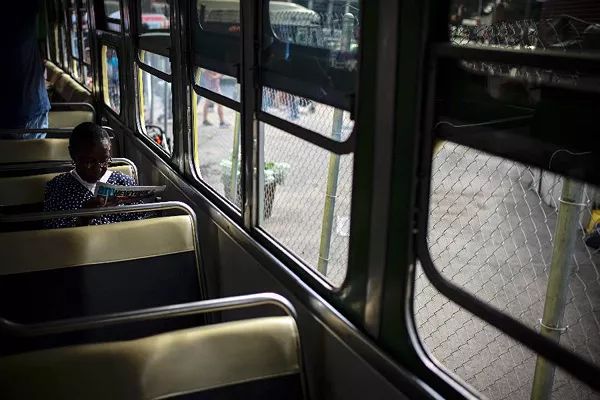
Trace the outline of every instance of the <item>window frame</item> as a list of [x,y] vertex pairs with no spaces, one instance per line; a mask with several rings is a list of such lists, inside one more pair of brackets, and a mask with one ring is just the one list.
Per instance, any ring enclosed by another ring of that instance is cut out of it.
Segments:
[[[79,44],[81,59],[81,75],[83,82],[81,82],[83,87],[92,92],[93,88],[94,68],[94,55],[92,41],[92,30],[91,19],[92,17],[90,4],[91,0],[86,0],[86,6],[83,5],[83,0],[75,0],[77,5],[78,13]],[[89,50],[89,63],[85,63],[85,55],[83,21],[83,17],[84,13],[87,13],[87,39]],[[86,80],[87,76],[85,73],[86,66],[92,79],[91,87],[87,87]]]
[[[221,105],[234,111],[240,114],[240,123],[242,118],[241,113],[242,107],[240,102],[203,87],[196,83],[195,74],[196,70],[202,68],[191,64],[190,69],[194,75],[190,76],[191,88],[192,115],[191,144],[192,148],[191,155],[190,171],[194,181],[204,186],[218,202],[220,208],[228,210],[228,212],[237,222],[241,222],[242,214],[242,208],[239,208],[222,195],[209,183],[202,179],[198,171],[199,166],[199,158],[198,154],[199,138],[197,115],[197,98],[200,97],[212,101],[217,105]],[[240,184],[243,185],[244,170],[240,167]],[[240,158],[239,162],[242,164],[241,154],[243,151],[243,145],[240,137]],[[240,80],[235,78],[238,85]],[[240,135],[242,134],[240,125]]]
[[[176,99],[174,87],[177,83],[173,78],[175,72],[173,66],[173,59],[170,49],[172,45],[172,39],[173,3],[169,0],[170,14],[169,18],[170,26],[169,30],[149,32],[143,31],[141,25],[141,15],[140,0],[132,0],[128,3],[129,9],[130,35],[133,39],[131,67],[133,71],[133,78],[135,96],[134,115],[133,119],[135,135],[143,141],[162,159],[173,166],[177,163],[181,149],[179,143],[180,139],[179,124],[175,104]],[[171,112],[173,116],[173,140],[171,154],[166,151],[145,134],[144,121],[142,121],[143,113],[140,109],[143,94],[140,90],[142,86],[142,71],[150,75],[169,83],[171,88]],[[140,56],[140,50],[152,53],[168,58],[171,65],[171,73],[167,74],[142,62]]]
[[[108,41],[97,41],[100,48],[102,67],[101,65],[102,85],[102,102],[108,112],[113,114],[117,119],[122,120],[124,112],[123,91],[123,64],[119,49],[115,44]],[[106,100],[110,98],[109,89],[109,84],[107,62],[107,55],[109,48],[115,51],[119,62],[118,66],[119,82],[119,112],[115,111],[109,104],[110,100]]]
[[[434,288],[451,301],[548,360],[596,390],[600,390],[600,383],[597,378],[600,374],[600,366],[574,353],[550,339],[543,336],[516,319],[488,304],[447,279],[439,272],[431,258],[427,237],[429,224],[430,184],[435,140],[445,140],[493,155],[549,170],[546,158],[529,156],[526,160],[518,151],[519,141],[524,138],[514,138],[516,143],[507,143],[506,139],[498,146],[499,137],[483,137],[466,133],[451,133],[434,125],[436,118],[436,95],[438,91],[438,80],[451,76],[439,67],[445,62],[457,62],[462,59],[474,61],[485,61],[537,67],[564,69],[577,69],[581,71],[597,71],[600,64],[600,57],[596,55],[567,53],[550,51],[520,51],[508,49],[454,46],[449,43],[447,27],[449,13],[438,12],[437,26],[430,27],[434,31],[430,36],[429,51],[430,69],[424,83],[426,93],[423,116],[423,131],[417,176],[424,177],[420,182],[417,191],[416,207],[420,210],[417,215],[414,237],[416,258],[420,261],[425,275]],[[599,174],[590,173],[591,164],[584,164],[584,172],[557,168],[552,168],[551,172],[596,184],[600,183]],[[430,357],[420,340],[414,338],[412,342],[423,350],[423,357]],[[415,328],[414,315],[411,304],[410,315],[413,332]],[[414,268],[407,284],[410,288],[415,279]],[[445,7],[439,7],[444,11],[450,11],[450,1],[446,0]],[[442,364],[442,369],[434,372],[446,374]],[[570,139],[577,143],[578,137]]]

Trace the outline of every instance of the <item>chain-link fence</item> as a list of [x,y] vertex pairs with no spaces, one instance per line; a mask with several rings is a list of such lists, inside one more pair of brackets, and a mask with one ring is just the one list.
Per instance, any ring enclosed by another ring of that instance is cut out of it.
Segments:
[[[263,219],[261,227],[310,266],[315,268],[323,274],[335,285],[341,284],[346,274],[349,240],[353,155],[338,156],[273,127],[263,124],[261,128],[263,133],[264,155]],[[197,150],[197,167],[203,180],[219,193],[240,208],[241,204],[240,181],[240,169],[239,114],[227,108],[199,97],[197,108],[197,127],[198,131]],[[309,100],[265,87],[263,94],[263,110],[272,114],[335,140],[343,141],[350,135],[353,125],[348,113]],[[227,92],[226,88],[221,87],[223,93]]]
[[[600,207],[597,190],[589,186],[582,190],[582,199],[576,203],[561,198],[563,179],[549,173],[452,143],[444,143],[435,156],[432,176],[428,240],[430,252],[437,269],[447,279],[539,332],[547,297],[557,295],[546,291],[552,271],[555,246],[566,239],[565,232],[556,230],[559,209],[566,207],[576,210],[574,227],[569,233],[574,243],[564,268],[572,272],[567,276],[564,316],[559,327],[561,345],[596,363],[600,362],[600,254],[592,242],[595,222],[599,222],[595,209]],[[483,393],[493,399],[527,399],[531,393],[536,355],[439,294],[419,269],[415,291],[415,315],[418,331],[426,347],[436,359]],[[600,398],[581,383],[559,371],[554,380],[552,397],[569,399]],[[575,157],[571,154],[557,152],[554,157]]]

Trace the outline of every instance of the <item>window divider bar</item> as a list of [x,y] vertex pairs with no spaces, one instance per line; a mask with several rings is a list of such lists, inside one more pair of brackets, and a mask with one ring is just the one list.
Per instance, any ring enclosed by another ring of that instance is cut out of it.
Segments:
[[513,49],[488,48],[481,46],[458,46],[446,42],[432,45],[432,59],[441,58],[464,59],[475,61],[480,61],[501,63],[508,64],[517,64],[526,66],[564,70],[576,70],[580,72],[597,72],[600,67],[600,56],[590,53],[580,53],[551,50],[537,51],[528,51]]
[[150,74],[155,76],[167,82],[172,83],[172,76],[169,74],[164,73],[164,72],[150,66],[142,62],[138,59],[139,60],[136,60],[139,68]]
[[232,99],[223,95],[202,87],[196,84],[193,84],[193,88],[197,95],[220,104],[235,111],[239,113],[242,107],[239,102]]
[[555,365],[563,369],[596,390],[600,390],[600,382],[598,378],[600,371],[598,366],[561,346],[552,340],[539,334],[510,316],[481,301],[476,297],[450,282],[438,272],[430,256],[422,221],[418,242],[418,256],[427,277],[436,289],[451,301],[464,308],[476,316],[550,361]]
[[242,145],[241,154],[243,169],[241,190],[244,227],[250,230],[259,224],[258,215],[259,211],[258,202],[258,179],[255,179],[255,173],[260,174],[262,168],[258,168],[258,156],[257,147],[263,145],[258,140],[258,123],[255,112],[257,108],[258,86],[257,82],[259,38],[259,13],[261,0],[240,1],[241,43],[240,47],[242,64],[240,73],[241,83],[241,141]]
[[340,142],[330,139],[323,135],[290,122],[263,111],[258,111],[257,116],[259,120],[319,147],[340,155],[352,153],[354,151],[355,133],[355,129],[346,141]]

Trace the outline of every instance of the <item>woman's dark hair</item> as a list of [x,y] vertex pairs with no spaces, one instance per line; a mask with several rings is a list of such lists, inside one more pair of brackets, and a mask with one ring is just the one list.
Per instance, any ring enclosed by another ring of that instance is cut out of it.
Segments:
[[97,124],[90,122],[85,122],[78,125],[73,129],[69,142],[69,149],[72,154],[78,154],[82,148],[97,144],[102,144],[106,142],[110,143],[110,136],[107,131]]

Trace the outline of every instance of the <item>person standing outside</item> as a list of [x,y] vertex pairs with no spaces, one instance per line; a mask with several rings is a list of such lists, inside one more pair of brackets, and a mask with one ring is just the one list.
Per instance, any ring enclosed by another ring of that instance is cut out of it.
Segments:
[[[220,81],[221,81],[222,74],[213,71],[203,70],[201,77],[201,87],[212,91],[219,94],[222,94]],[[209,107],[214,106],[214,102],[207,99],[205,99],[203,110],[203,126],[211,126],[212,124],[208,119]],[[217,112],[219,119],[219,128],[227,128],[231,126],[224,119],[224,114],[222,105],[217,104]]]
[[[0,34],[4,39],[0,48],[3,60],[0,64],[0,85],[2,92],[0,99],[0,128],[23,128],[42,129],[48,127],[48,113],[50,106],[44,78],[44,68],[37,43],[37,20],[42,0],[30,0],[11,4],[9,18],[5,18],[0,26]],[[4,135],[0,138],[20,139],[45,138],[45,133],[32,133],[21,135]]]

